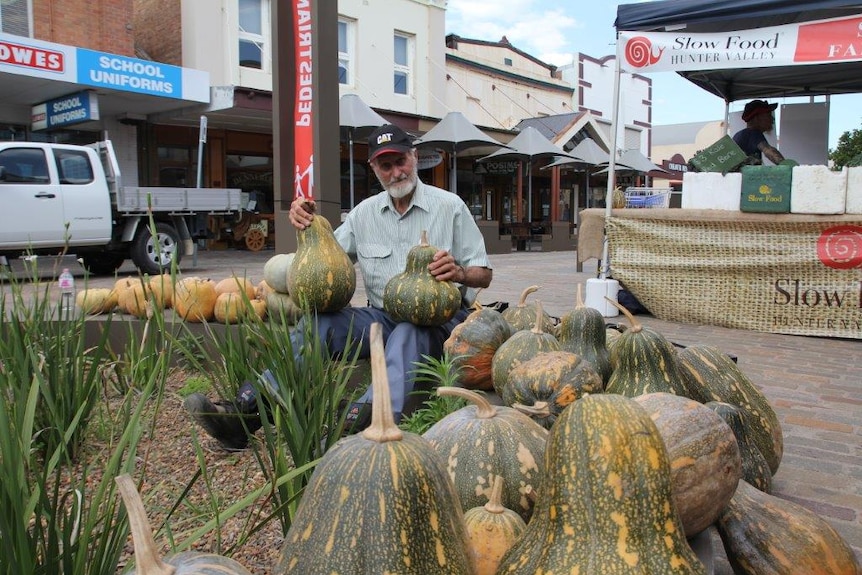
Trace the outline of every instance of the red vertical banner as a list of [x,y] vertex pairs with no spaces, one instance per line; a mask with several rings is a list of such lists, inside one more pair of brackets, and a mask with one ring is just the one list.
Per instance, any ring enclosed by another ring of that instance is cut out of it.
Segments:
[[296,89],[294,102],[295,168],[295,179],[294,184],[295,196],[313,200],[313,165],[314,143],[312,121],[313,117],[312,99],[313,95],[312,78],[312,13],[310,4],[312,0],[292,0],[293,7]]

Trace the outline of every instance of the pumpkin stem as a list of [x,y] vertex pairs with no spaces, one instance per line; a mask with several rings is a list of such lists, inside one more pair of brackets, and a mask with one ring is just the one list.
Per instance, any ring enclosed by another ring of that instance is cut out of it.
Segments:
[[484,509],[488,512],[494,514],[498,514],[503,513],[506,509],[502,503],[503,477],[497,474],[494,478],[488,502],[484,505]]
[[579,283],[577,286],[577,290],[576,309],[581,309],[585,307],[585,304],[582,295],[582,288],[583,284]]
[[425,247],[423,246],[428,246],[429,244],[427,237],[427,230],[422,230],[420,234],[420,241],[419,245]]
[[437,387],[437,394],[441,396],[455,396],[466,400],[474,404],[477,408],[476,417],[479,419],[489,419],[497,416],[497,410],[483,395],[471,390],[465,388],[449,386]]
[[137,575],[171,575],[176,571],[174,567],[163,562],[157,553],[157,549],[141,498],[133,481],[127,473],[115,478],[121,497],[126,507],[133,541]]
[[518,403],[513,404],[511,407],[524,414],[533,417],[547,417],[551,415],[548,402],[537,402],[530,406]]
[[631,325],[631,329],[633,333],[637,333],[643,330],[643,327],[637,319],[630,313],[628,309],[621,305],[617,302],[605,296],[605,299],[613,305],[624,314],[627,319]]
[[526,298],[531,294],[540,289],[540,286],[532,285],[523,290],[520,297],[517,307],[526,307]]
[[527,485],[524,489],[524,493],[527,497],[533,504],[537,503],[538,499],[538,494],[535,487],[531,485]]
[[543,334],[543,324],[544,314],[542,306],[540,300],[536,300],[536,314],[537,316],[535,325],[531,331],[538,334]]
[[380,324],[376,322],[371,325],[370,334],[370,345],[371,355],[370,359],[372,378],[372,387],[374,400],[372,404],[372,416],[371,425],[361,433],[362,437],[368,440],[383,443],[391,441],[400,441],[403,437],[403,433],[395,423],[391,408],[391,399],[382,338],[382,329]]
[[483,305],[479,302],[479,293],[485,288],[477,288],[475,291],[475,298],[471,308],[474,311],[479,311],[483,309]]

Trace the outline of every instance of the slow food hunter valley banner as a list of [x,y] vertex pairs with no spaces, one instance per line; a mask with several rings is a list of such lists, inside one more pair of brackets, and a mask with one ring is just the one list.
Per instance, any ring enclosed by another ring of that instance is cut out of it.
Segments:
[[617,46],[620,65],[626,72],[639,73],[735,68],[786,66],[857,61],[862,61],[862,15],[749,30],[739,30],[717,33],[688,33],[684,31],[664,32],[642,32],[620,31]]
[[313,178],[314,146],[312,121],[313,117],[312,56],[312,12],[309,0],[293,0],[294,42],[296,83],[296,90],[294,102],[295,176],[294,188],[296,197],[303,197],[309,200],[313,199]]
[[737,221],[700,219],[683,221],[673,220],[611,218],[607,226],[613,275],[640,300],[653,315],[665,320],[777,333],[862,339],[862,216],[845,216],[827,221],[790,221],[770,218]]

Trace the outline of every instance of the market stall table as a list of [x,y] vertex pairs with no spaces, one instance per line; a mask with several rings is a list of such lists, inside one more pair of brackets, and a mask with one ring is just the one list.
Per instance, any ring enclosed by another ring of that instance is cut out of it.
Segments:
[[605,228],[608,236],[611,274],[659,319],[776,333],[862,339],[862,215],[759,214],[720,210],[657,209],[614,209],[606,223],[605,209],[588,209],[581,212],[578,234],[578,265],[591,258],[601,258]]

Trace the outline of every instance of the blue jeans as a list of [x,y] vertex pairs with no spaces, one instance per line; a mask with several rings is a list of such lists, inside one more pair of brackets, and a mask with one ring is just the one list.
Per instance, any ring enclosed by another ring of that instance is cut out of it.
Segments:
[[[315,332],[319,334],[331,357],[339,355],[348,347],[354,351],[359,346],[358,357],[364,359],[370,357],[369,333],[371,324],[376,322],[381,324],[391,401],[391,408],[396,421],[400,421],[402,414],[411,412],[422,401],[409,397],[416,386],[412,372],[416,364],[423,362],[423,355],[440,358],[443,354],[443,344],[453,329],[467,317],[469,309],[461,308],[450,321],[440,327],[423,327],[404,322],[396,322],[383,310],[372,307],[348,307],[336,312],[316,315]],[[302,348],[305,331],[303,323],[309,316],[305,316],[291,333],[292,348],[295,354]],[[358,401],[370,403],[373,398],[370,386]],[[261,377],[272,379],[268,369]]]

